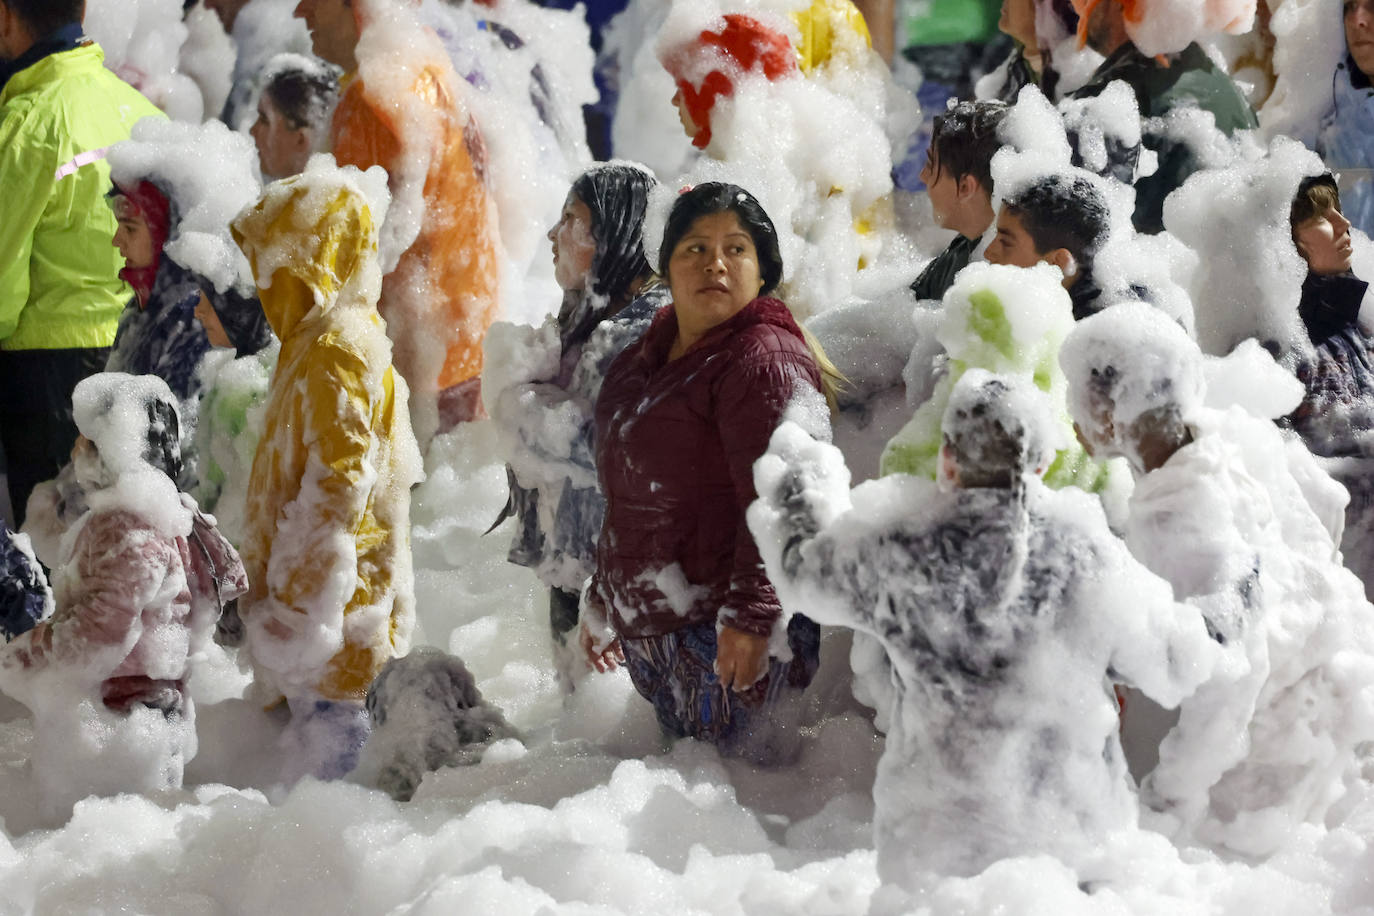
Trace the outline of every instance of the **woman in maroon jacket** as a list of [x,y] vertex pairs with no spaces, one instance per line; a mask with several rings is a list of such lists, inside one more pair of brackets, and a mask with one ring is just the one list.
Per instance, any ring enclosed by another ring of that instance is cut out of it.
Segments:
[[725,752],[764,762],[783,760],[795,749],[801,689],[812,679],[818,660],[819,627],[801,616],[786,622],[744,518],[755,495],[753,467],[786,409],[795,402],[828,424],[817,361],[785,304],[769,296],[781,279],[782,265],[775,228],[752,194],[732,185],[709,182],[680,194],[668,218],[659,259],[660,274],[668,279],[674,303],[661,310],[642,338],[623,352],[608,371],[596,408],[597,464],[607,509],[598,547],[597,568],[584,600],[582,643],[596,669],[604,671],[624,661],[639,692],[652,702],[667,733],[713,742]]

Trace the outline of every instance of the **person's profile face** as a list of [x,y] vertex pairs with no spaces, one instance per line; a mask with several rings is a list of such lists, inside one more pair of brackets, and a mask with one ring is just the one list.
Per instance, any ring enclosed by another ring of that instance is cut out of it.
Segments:
[[1295,245],[1313,273],[1324,276],[1341,274],[1350,271],[1352,266],[1353,245],[1349,231],[1351,224],[1337,207],[1329,207],[1326,211],[1299,224],[1294,231]]
[[1347,47],[1351,57],[1358,69],[1367,77],[1374,75],[1374,0],[1345,0],[1343,5],[1344,17],[1344,25]]
[[991,263],[1026,268],[1033,267],[1042,260],[1042,253],[1038,252],[1030,235],[1026,230],[1020,217],[1004,206],[999,212],[996,223],[996,234],[985,253],[986,260]]
[[117,222],[117,228],[112,240],[113,245],[123,257],[128,268],[141,269],[153,266],[156,254],[152,234],[145,219],[134,204],[127,198],[121,195],[113,198],[112,206]]

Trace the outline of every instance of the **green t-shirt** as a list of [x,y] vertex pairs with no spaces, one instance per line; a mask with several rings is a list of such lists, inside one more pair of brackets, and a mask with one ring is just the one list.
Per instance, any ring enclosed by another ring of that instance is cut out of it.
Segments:
[[906,47],[987,42],[996,35],[1003,0],[899,0],[899,21],[903,23]]

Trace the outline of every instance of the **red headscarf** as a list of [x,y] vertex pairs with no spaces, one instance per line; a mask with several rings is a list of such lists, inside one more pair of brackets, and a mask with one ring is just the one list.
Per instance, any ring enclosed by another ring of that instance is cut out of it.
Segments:
[[151,182],[145,180],[132,187],[117,186],[113,196],[123,197],[144,221],[152,238],[153,259],[150,265],[138,268],[126,266],[117,274],[134,289],[141,308],[147,303],[170,230],[170,205],[166,196]]
[[795,52],[786,36],[767,27],[753,18],[738,14],[726,14],[721,29],[702,31],[696,40],[666,56],[663,61],[665,68],[673,75],[688,111],[699,131],[692,141],[697,148],[705,148],[711,140],[710,113],[718,97],[732,95],[734,87],[733,74],[715,68],[706,74],[699,87],[687,80],[688,62],[703,52],[711,53],[711,49],[743,73],[759,70],[767,80],[773,81],[798,70]]

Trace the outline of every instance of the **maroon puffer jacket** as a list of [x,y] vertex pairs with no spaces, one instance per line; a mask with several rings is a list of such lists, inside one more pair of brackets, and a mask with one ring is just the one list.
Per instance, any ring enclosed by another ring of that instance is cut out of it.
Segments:
[[742,631],[767,636],[782,610],[745,521],[745,510],[756,497],[752,471],[798,386],[820,387],[820,373],[794,319],[782,301],[760,296],[731,319],[712,329],[678,360],[666,361],[678,329],[674,307],[663,309],[640,340],[621,354],[609,369],[596,406],[597,464],[607,507],[599,544],[594,589],[605,605],[618,635],[633,638],[664,634],[688,626],[722,619]]

